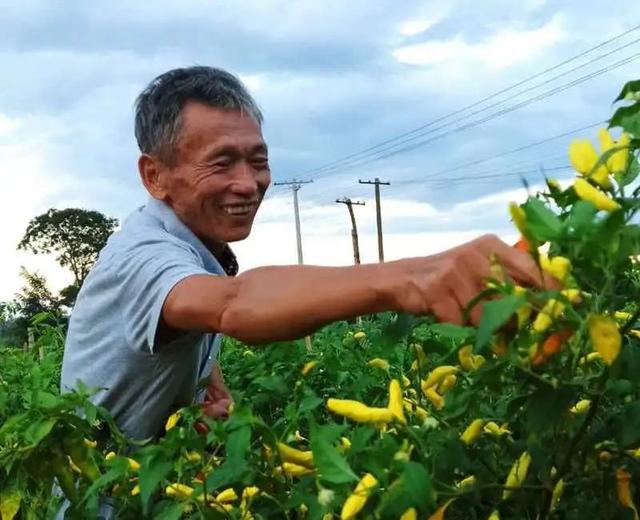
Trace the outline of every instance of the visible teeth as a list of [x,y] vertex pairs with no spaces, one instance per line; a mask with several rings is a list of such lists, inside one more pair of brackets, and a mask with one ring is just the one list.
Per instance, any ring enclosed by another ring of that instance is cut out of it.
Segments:
[[227,206],[223,208],[228,214],[233,215],[239,215],[243,214],[248,213],[253,209],[253,204],[247,204],[244,205]]

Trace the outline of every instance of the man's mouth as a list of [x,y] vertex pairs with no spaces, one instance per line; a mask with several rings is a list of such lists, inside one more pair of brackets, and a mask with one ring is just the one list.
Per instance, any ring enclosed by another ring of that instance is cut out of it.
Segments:
[[254,200],[253,202],[236,204],[231,204],[223,205],[222,208],[228,215],[239,216],[248,215],[257,208],[258,202]]

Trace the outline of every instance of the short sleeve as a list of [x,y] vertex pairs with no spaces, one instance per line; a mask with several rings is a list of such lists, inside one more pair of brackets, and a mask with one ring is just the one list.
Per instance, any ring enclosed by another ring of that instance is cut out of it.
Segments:
[[157,350],[156,339],[156,332],[160,323],[162,306],[171,289],[180,281],[192,275],[212,274],[205,269],[198,254],[186,244],[181,243],[169,237],[165,240],[149,240],[139,243],[128,252],[118,266],[117,278],[120,285],[120,307],[125,337],[131,348],[141,352],[153,353]]

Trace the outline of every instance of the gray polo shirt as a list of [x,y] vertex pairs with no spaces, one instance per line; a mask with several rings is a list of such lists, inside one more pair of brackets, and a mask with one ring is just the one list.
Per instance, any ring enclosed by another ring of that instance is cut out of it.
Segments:
[[61,391],[69,391],[81,379],[89,388],[101,388],[92,399],[95,403],[108,409],[123,432],[132,438],[141,439],[161,433],[166,418],[178,408],[201,400],[204,392],[195,395],[197,382],[210,375],[220,347],[220,335],[196,332],[183,333],[171,341],[163,342],[156,337],[163,302],[173,286],[186,277],[196,274],[226,275],[220,263],[196,236],[182,223],[166,204],[151,198],[147,204],[128,217],[120,230],[111,236],[79,292],[70,320],[62,365]]

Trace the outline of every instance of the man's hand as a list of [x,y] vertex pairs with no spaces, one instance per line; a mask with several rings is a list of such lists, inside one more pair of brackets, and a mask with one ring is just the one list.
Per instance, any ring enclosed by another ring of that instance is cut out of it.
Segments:
[[207,389],[203,405],[203,411],[208,417],[215,418],[224,418],[228,417],[230,407],[233,403],[233,400],[228,389],[225,384],[219,365],[216,363],[212,371],[210,384]]
[[[487,235],[431,257],[409,259],[397,262],[397,268],[408,273],[403,291],[399,292],[398,306],[407,312],[420,315],[433,314],[441,321],[462,324],[464,311],[468,304],[486,288],[486,282],[491,276],[491,257],[504,268],[505,275],[516,283],[524,286],[537,287],[558,288],[557,281],[543,274],[530,255],[508,245],[493,235]],[[470,312],[470,320],[473,325],[478,325],[482,310],[482,305],[475,305]]]

